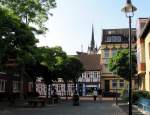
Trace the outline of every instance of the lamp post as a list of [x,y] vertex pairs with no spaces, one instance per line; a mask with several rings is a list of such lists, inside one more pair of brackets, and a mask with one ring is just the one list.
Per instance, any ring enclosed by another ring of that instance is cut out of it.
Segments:
[[134,15],[134,12],[138,9],[136,7],[132,5],[131,0],[127,0],[127,1],[125,5],[122,9],[123,12],[125,12],[126,16],[129,20],[129,115],[132,115],[132,58],[131,53],[132,51],[131,47],[132,49],[132,45],[131,41],[132,43],[131,34],[131,19]]

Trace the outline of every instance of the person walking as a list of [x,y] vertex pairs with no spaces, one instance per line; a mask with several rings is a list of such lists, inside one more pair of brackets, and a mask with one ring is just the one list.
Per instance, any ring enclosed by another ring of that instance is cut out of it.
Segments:
[[101,103],[102,100],[102,91],[101,87],[98,91],[98,96]]
[[95,103],[96,101],[97,95],[97,91],[96,88],[93,92],[93,97]]
[[73,95],[73,105],[75,106],[79,106],[79,95],[77,91],[75,90],[74,94]]

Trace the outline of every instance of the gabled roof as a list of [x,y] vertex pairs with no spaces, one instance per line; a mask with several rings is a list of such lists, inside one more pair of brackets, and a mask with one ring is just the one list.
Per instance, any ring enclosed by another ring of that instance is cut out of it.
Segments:
[[147,35],[149,31],[150,33],[150,17],[148,20],[147,18],[147,22],[144,27],[142,31],[139,36],[141,38],[145,38]]
[[140,35],[144,27],[145,26],[148,19],[149,18],[138,18],[136,22],[136,29],[137,39],[141,38],[140,37]]
[[101,70],[100,59],[100,54],[80,54],[82,55],[77,55],[77,56],[84,66],[86,71],[100,71]]

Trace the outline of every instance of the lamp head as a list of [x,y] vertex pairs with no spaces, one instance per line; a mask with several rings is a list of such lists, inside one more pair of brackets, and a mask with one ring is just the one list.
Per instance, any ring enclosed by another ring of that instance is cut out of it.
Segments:
[[134,13],[137,9],[134,5],[133,7],[131,0],[127,0],[126,4],[125,5],[121,10],[122,12],[129,13]]

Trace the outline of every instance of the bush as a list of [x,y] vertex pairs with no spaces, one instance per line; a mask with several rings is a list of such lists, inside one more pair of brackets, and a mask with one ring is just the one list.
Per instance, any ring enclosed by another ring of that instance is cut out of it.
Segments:
[[123,97],[128,97],[128,90],[127,89],[123,89],[121,92],[120,96]]
[[141,99],[141,97],[144,98],[148,98],[149,100],[150,96],[150,93],[147,91],[133,91],[133,97],[132,102],[136,104],[140,97]]
[[122,100],[126,102],[127,100],[128,102],[128,90],[127,89],[123,89],[121,92],[120,96],[122,99]]
[[[148,91],[136,90],[138,91],[133,91],[132,95],[133,93],[132,98],[132,103],[136,104],[140,97],[141,98],[146,98],[150,99],[150,93]],[[121,91],[121,97],[123,101],[128,101],[129,99],[128,90],[124,89]]]

